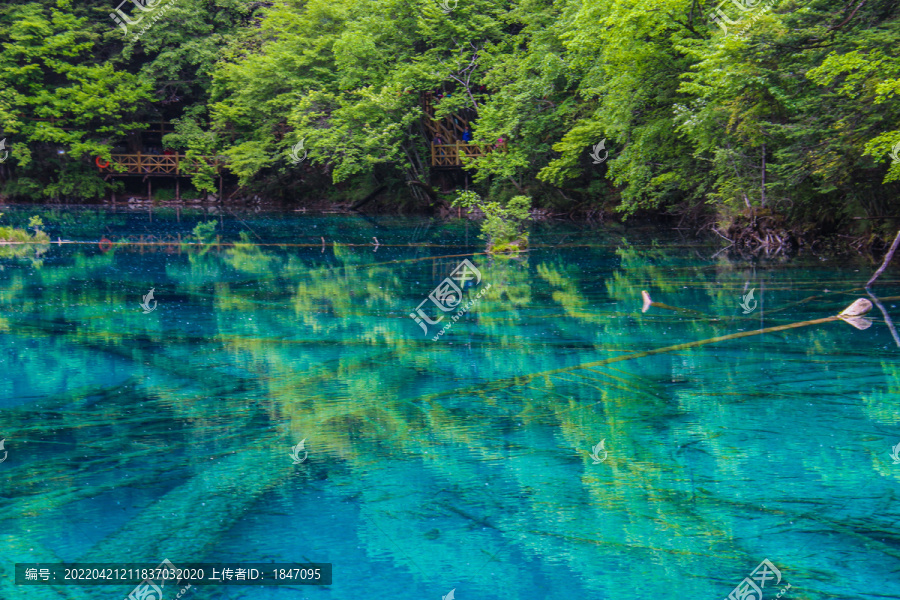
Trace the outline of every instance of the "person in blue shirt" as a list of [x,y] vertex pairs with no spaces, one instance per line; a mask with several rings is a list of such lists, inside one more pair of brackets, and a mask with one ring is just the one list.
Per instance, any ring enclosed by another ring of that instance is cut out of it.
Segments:
[[467,126],[464,131],[462,135],[462,141],[468,143],[472,141],[473,137],[470,128]]

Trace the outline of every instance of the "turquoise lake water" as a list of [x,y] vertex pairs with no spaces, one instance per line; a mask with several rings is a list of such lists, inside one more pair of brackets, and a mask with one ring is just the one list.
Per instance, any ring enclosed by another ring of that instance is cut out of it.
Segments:
[[[831,317],[858,298],[877,264],[858,257],[739,258],[710,243],[618,225],[534,224],[531,251],[516,260],[486,257],[475,224],[414,218],[240,213],[219,217],[162,209],[136,214],[39,210],[54,243],[36,249],[0,247],[0,434],[7,457],[0,465],[0,599],[124,599],[134,586],[16,586],[14,563],[111,563],[316,562],[334,565],[330,586],[193,586],[182,599],[409,599],[508,600],[725,598],[767,558],[781,580],[763,578],[762,597],[798,600],[900,598],[900,462],[890,455],[900,441],[900,349],[877,306],[858,329],[839,319],[667,350],[671,346]],[[458,307],[445,314],[428,299],[434,290],[450,306],[457,300],[445,281],[465,258],[475,267]],[[893,267],[872,287],[888,315],[900,320],[900,277]],[[4,223],[24,223],[37,209],[5,208]],[[424,329],[409,315],[421,307],[435,324]],[[291,450],[303,439],[306,459],[295,465]],[[642,289],[658,304],[642,312]],[[206,232],[191,233],[200,221],[213,221]]]

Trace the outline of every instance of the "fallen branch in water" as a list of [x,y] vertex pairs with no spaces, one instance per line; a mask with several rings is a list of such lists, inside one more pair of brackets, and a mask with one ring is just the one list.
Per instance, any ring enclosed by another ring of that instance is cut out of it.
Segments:
[[[657,349],[620,355],[601,360],[561,368],[504,378],[466,388],[444,391],[415,398],[413,401],[429,401],[441,397],[458,394],[477,393],[485,394],[529,383],[534,380],[573,371],[606,365],[614,363],[697,347],[713,343],[831,322],[841,320],[862,331],[872,325],[872,321],[861,316],[871,310],[873,304],[867,299],[859,298],[837,315],[773,327],[719,336],[702,340],[673,345]],[[648,294],[642,293],[645,304],[650,300],[650,305],[660,305],[651,301]]]
[[867,283],[865,287],[868,288],[881,274],[886,268],[898,246],[900,243],[900,232],[899,230],[881,266]]
[[651,306],[686,314],[695,315],[706,320],[713,321],[719,321],[719,319],[715,317],[711,317],[700,311],[672,306],[662,303],[653,301],[647,291],[643,290],[641,292],[643,303],[642,312],[646,313]]

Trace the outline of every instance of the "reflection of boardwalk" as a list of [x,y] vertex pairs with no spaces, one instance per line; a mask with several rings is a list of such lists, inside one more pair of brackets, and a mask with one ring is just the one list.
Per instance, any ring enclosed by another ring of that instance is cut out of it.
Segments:
[[[176,237],[169,235],[163,239],[153,235],[146,236],[142,235],[137,239],[133,239],[129,237],[120,238],[114,241],[104,237],[99,243],[100,250],[105,253],[114,248],[118,251],[144,254],[146,252],[151,253],[164,252],[168,254],[181,254],[184,248],[180,232]],[[216,247],[221,254],[221,243],[211,245]]]
[[[107,173],[120,176],[145,176],[149,175],[164,176],[190,175],[198,171],[201,163],[199,160],[186,160],[184,154],[162,155],[150,155],[138,153],[136,154],[112,154],[110,163],[104,163],[101,159],[97,158],[97,166],[101,173]],[[218,157],[199,157],[218,173],[223,165],[223,161]],[[120,171],[117,166],[125,167]]]

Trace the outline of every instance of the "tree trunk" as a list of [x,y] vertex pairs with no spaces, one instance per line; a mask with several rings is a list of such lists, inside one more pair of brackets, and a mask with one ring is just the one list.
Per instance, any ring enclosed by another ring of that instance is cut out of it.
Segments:
[[408,186],[412,189],[419,189],[423,191],[432,201],[437,201],[438,199],[437,195],[431,187],[425,184],[420,181],[411,179],[406,182]]
[[765,188],[766,166],[766,147],[764,142],[762,145],[762,159],[761,182],[761,207],[764,208],[766,207],[766,192]]
[[363,206],[383,192],[388,186],[384,185],[379,187],[374,191],[350,207],[350,210],[356,210]]

